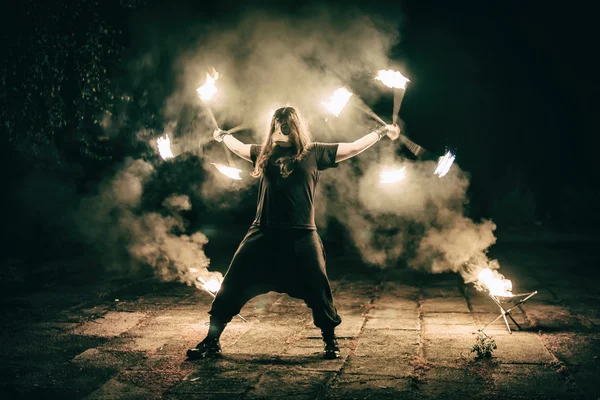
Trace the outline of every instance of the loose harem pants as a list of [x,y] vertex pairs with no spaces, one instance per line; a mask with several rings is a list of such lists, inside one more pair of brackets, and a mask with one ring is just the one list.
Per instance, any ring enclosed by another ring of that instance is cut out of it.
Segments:
[[342,322],[333,303],[329,282],[326,272],[326,257],[321,239],[315,230],[287,228],[263,228],[252,226],[238,247],[210,310],[211,320],[215,319],[224,324],[228,323],[252,297],[272,291],[284,293],[303,300],[312,311],[314,324],[324,332],[330,332]]

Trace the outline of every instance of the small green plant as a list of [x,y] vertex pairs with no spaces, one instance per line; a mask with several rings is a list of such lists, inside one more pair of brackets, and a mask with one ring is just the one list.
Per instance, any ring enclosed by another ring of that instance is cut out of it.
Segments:
[[479,359],[487,358],[491,358],[493,351],[497,349],[496,343],[494,339],[484,333],[480,331],[478,332],[476,342],[471,349],[470,353],[476,353],[476,358]]

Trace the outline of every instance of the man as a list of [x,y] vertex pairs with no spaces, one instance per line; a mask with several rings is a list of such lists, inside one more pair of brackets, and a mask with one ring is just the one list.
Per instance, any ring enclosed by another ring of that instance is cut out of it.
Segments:
[[334,143],[330,144],[311,142],[308,130],[296,110],[290,106],[277,109],[271,120],[270,128],[262,145],[244,144],[225,131],[215,130],[214,137],[217,141],[226,143],[227,148],[240,157],[254,164],[253,176],[260,178],[256,217],[234,256],[210,310],[210,325],[207,337],[193,349],[187,351],[188,359],[197,359],[219,355],[221,351],[219,338],[226,325],[241,309],[247,301],[256,296],[271,291],[282,292],[303,300],[312,311],[314,323],[321,331],[325,345],[323,355],[327,359],[338,358],[340,352],[334,329],[342,322],[334,305],[326,271],[325,252],[314,221],[314,193],[322,170],[334,167],[340,162],[361,153],[387,135],[393,140],[398,138],[400,131],[399,126],[387,125],[351,143]]

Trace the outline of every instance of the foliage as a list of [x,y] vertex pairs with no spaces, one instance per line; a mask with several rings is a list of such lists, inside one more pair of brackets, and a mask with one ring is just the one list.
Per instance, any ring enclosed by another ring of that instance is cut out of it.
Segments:
[[470,353],[476,353],[476,358],[480,359],[485,358],[491,358],[493,351],[497,349],[496,343],[494,339],[484,333],[480,331],[478,332],[476,342],[471,349]]
[[110,112],[117,102],[124,101],[124,97],[119,95],[114,84],[114,76],[118,73],[124,41],[119,16],[123,16],[126,9],[132,9],[132,2],[88,0],[73,2],[38,2],[30,0],[16,6],[13,15],[16,28],[7,30],[3,37],[5,57],[0,65],[0,116],[5,140],[20,153],[49,164],[59,164],[67,159],[99,159],[108,158],[108,154],[100,125],[103,116]]

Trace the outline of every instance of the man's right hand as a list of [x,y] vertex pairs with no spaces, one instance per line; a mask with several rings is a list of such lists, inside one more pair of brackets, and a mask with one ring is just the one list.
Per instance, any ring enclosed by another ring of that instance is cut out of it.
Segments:
[[218,128],[214,130],[213,134],[213,138],[218,142],[222,142],[223,140],[224,135],[224,131]]
[[392,140],[397,140],[400,134],[400,128],[399,126],[395,124],[393,125],[387,124],[386,126],[387,132],[387,136]]

